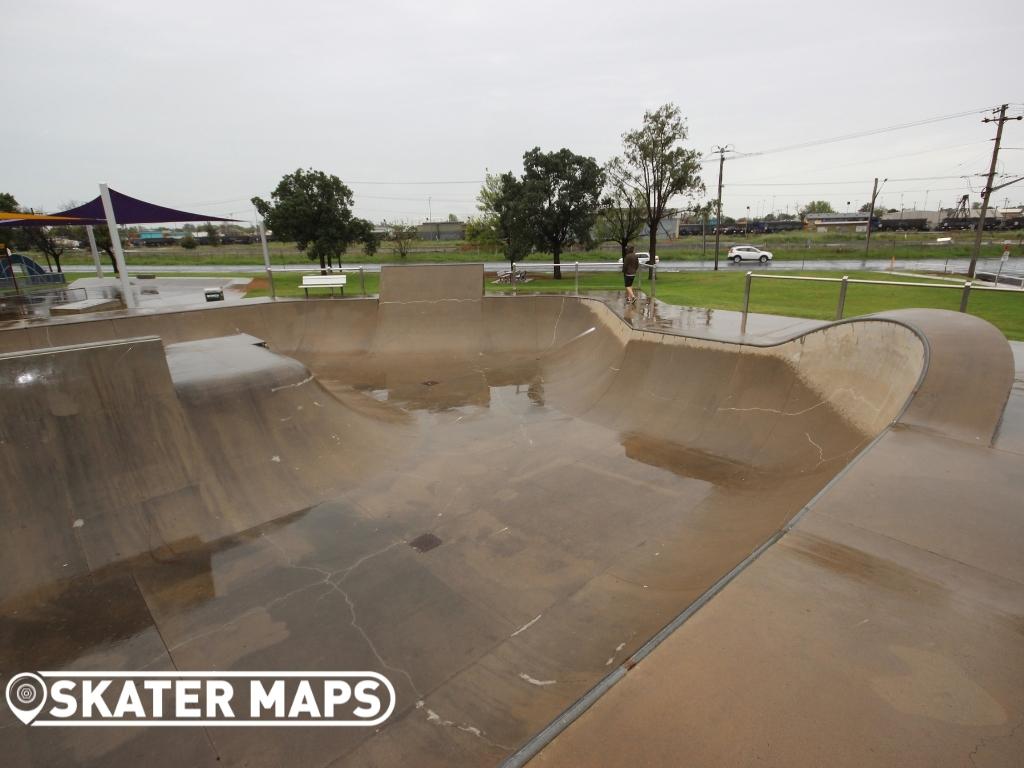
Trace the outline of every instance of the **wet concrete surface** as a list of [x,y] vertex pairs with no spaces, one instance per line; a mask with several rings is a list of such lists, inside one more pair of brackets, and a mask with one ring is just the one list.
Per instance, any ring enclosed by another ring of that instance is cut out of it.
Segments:
[[[373,669],[386,675],[398,690],[396,713],[378,729],[29,729],[0,714],[0,745],[12,765],[494,765],[511,754],[786,523],[898,414],[917,385],[924,361],[917,335],[889,320],[826,328],[777,347],[757,349],[630,328],[600,303],[553,297],[474,298],[469,274],[431,287],[411,279],[412,300],[259,303],[214,311],[169,313],[15,329],[1,335],[0,384],[4,392],[0,462],[11,471],[0,488],[6,539],[0,573],[0,676],[24,669]],[[467,296],[437,298],[453,286]]]
[[[1024,575],[1020,553],[1024,543],[1024,475],[1021,455],[992,441],[1001,410],[974,407],[978,399],[998,400],[1006,387],[990,387],[981,379],[952,386],[940,380],[923,382],[924,399],[946,399],[942,407],[911,408],[814,503],[793,530],[752,564],[544,750],[530,765],[701,764],[705,765],[966,766],[1017,766],[1024,756],[1024,643]],[[937,357],[981,365],[999,351],[992,347],[974,356],[964,333],[950,336],[937,329],[930,336]],[[1021,392],[1013,391],[1008,409],[1020,410]],[[975,399],[959,398],[962,391],[973,391]]]

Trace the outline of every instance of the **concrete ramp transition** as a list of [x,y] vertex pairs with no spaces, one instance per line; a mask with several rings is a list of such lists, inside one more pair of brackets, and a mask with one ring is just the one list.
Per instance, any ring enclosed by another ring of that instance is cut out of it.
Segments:
[[[940,438],[991,445],[1014,374],[1001,335],[985,323],[947,312],[894,313],[831,325],[772,347],[754,347],[632,330],[601,302],[567,297],[483,297],[480,265],[472,269],[388,268],[379,300],[257,302],[221,308],[54,323],[0,332],[0,510],[5,536],[0,561],[0,675],[23,669],[373,669],[387,676],[397,689],[398,707],[386,725],[373,729],[188,729],[167,737],[166,729],[33,729],[0,727],[0,747],[16,765],[242,765],[495,764],[509,758],[766,542],[875,449],[865,450],[895,423]],[[962,408],[964,388],[982,402]]]

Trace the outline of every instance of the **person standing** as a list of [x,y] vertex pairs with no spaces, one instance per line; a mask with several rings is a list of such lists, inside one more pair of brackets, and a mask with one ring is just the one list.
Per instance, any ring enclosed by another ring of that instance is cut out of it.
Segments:
[[634,294],[633,285],[639,266],[639,260],[632,246],[628,246],[624,257],[622,261],[624,282],[627,299],[626,297],[627,304],[632,304],[636,302],[636,298]]

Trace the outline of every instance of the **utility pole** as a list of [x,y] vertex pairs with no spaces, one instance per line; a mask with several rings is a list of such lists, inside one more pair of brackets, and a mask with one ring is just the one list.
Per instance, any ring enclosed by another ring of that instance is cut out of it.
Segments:
[[870,205],[867,223],[866,237],[865,258],[867,257],[869,251],[872,228],[872,221],[874,214],[875,207],[878,194],[878,178],[875,177],[870,201]]
[[717,147],[714,151],[718,152],[720,156],[718,183],[717,192],[717,210],[715,236],[715,247],[714,270],[718,272],[719,266],[720,236],[722,225],[722,198],[724,155],[729,149],[729,145]]
[[998,111],[998,117],[984,118],[982,122],[997,122],[997,127],[990,167],[987,178],[987,182],[983,192],[983,198],[975,233],[975,238],[971,253],[971,258],[968,271],[968,277],[973,278],[975,274],[977,262],[979,257],[987,209],[993,188],[993,184],[1004,123],[1008,120],[1013,119],[1020,120],[1021,116],[1006,118],[1008,104],[1002,104]]

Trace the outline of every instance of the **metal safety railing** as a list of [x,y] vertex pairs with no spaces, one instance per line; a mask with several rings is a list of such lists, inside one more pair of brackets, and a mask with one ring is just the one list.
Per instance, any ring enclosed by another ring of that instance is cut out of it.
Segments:
[[845,275],[839,278],[808,276],[758,274],[748,271],[746,275],[740,333],[746,333],[753,279],[786,280],[812,282],[839,283],[839,288],[835,316],[835,320],[842,320],[845,308],[847,289],[850,284],[867,285],[878,285],[956,290],[961,292],[959,312],[967,312],[969,299],[972,291],[994,291],[1021,294],[1022,290],[992,286],[976,286],[969,279],[961,284],[956,283],[876,280],[851,278]]
[[[511,261],[509,272],[499,273],[499,279],[507,276],[514,292],[517,284],[517,274],[532,269],[552,269],[571,270],[573,274],[574,286],[574,295],[580,296],[580,272],[612,272],[621,274],[622,268],[621,263],[611,262],[562,262],[558,263],[548,262],[517,262]],[[657,265],[641,262],[637,274],[636,291],[643,291],[643,273],[648,270],[649,294],[651,299],[656,299]]]

